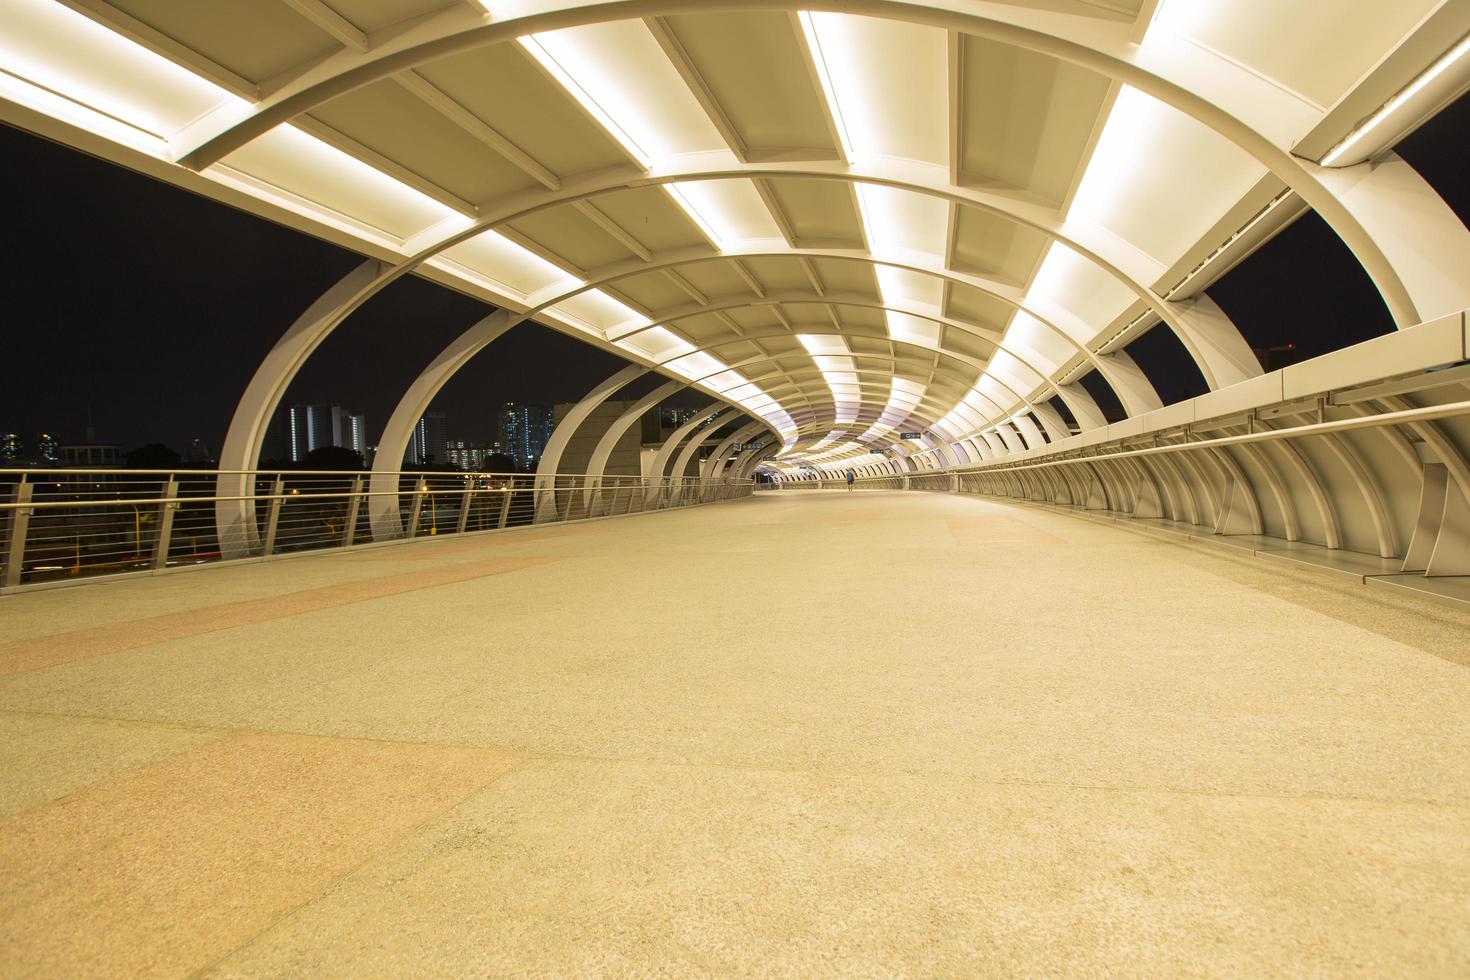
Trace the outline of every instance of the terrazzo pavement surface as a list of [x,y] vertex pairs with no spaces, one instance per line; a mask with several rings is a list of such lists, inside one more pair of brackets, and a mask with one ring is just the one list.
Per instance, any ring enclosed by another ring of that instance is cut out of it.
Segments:
[[939,494],[783,492],[691,510],[203,570],[0,598],[0,976],[817,975],[1470,975],[1470,615],[1335,579],[1031,508]]

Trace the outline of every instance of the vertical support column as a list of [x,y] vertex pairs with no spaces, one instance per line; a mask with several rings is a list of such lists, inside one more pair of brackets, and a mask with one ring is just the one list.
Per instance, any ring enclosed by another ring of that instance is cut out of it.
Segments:
[[418,524],[423,502],[424,494],[427,488],[426,480],[419,476],[415,481],[415,485],[411,500],[410,511],[406,533],[406,537],[411,538],[416,537]]
[[151,565],[155,571],[166,567],[170,547],[174,517],[178,507],[177,499],[178,483],[176,476],[171,474],[167,482],[157,518],[158,530]]
[[284,482],[283,477],[277,475],[272,487],[265,534],[262,544],[262,557],[268,557],[273,553],[279,525],[280,516],[284,498]]
[[363,489],[363,477],[359,476],[354,478],[350,492],[343,537],[343,547],[351,547],[355,539],[356,527],[360,511]]
[[1221,506],[1214,529],[1214,534],[1227,535],[1258,533],[1246,497],[1250,491],[1234,473],[1227,473]]
[[1456,485],[1450,483],[1446,488],[1444,506],[1434,547],[1424,574],[1429,577],[1470,575],[1470,504]]
[[1424,464],[1420,505],[1413,535],[1402,566],[1404,572],[1420,571],[1427,576],[1461,575],[1470,574],[1470,509],[1458,487],[1450,478],[1448,468],[1442,463]]
[[3,580],[0,584],[7,588],[20,585],[22,581],[26,540],[32,509],[29,505],[33,498],[34,486],[23,476],[14,493],[13,502],[16,506],[10,511],[7,523],[7,553]]
[[456,529],[456,533],[461,534],[465,533],[473,497],[473,476],[466,476],[464,489],[461,495],[460,507]]
[[504,529],[507,524],[511,505],[514,493],[514,481],[512,477],[510,484],[506,487],[499,491],[502,495],[502,501],[497,522],[497,530]]

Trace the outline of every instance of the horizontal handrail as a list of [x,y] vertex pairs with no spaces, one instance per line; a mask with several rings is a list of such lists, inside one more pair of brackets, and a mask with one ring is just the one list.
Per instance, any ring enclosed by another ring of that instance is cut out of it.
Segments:
[[[155,469],[133,468],[102,468],[86,466],[57,465],[45,467],[0,467],[0,475],[13,474],[80,474],[156,476],[181,475],[270,475],[360,477],[368,478],[386,476],[414,477],[543,479],[550,478],[580,478],[587,474],[459,470],[428,471],[420,470],[403,471],[345,470],[265,469],[246,470],[179,467]],[[609,474],[602,478],[657,479]],[[662,479],[699,479],[694,477],[666,477]]]
[[1041,460],[1009,462],[1002,460],[910,475],[914,477],[955,473],[996,472],[1047,467],[1095,461],[1167,454],[1202,449],[1325,435],[1338,432],[1431,421],[1470,414],[1470,400],[1387,412],[1375,415],[1313,423],[1278,429],[1265,429],[1250,433],[1090,454],[1078,451]]
[[[366,489],[324,493],[285,492],[215,496],[189,496],[138,498],[105,498],[74,500],[33,500],[22,503],[12,501],[0,502],[0,511],[19,508],[62,508],[157,505],[186,503],[193,504],[251,501],[267,501],[277,498],[294,501],[323,500],[398,496],[416,491],[411,488],[383,491]],[[474,493],[560,493],[586,490],[587,486],[540,486],[528,483],[518,486],[473,488]],[[591,486],[606,489],[691,487],[704,485],[704,481],[665,480],[628,484],[595,484]],[[441,487],[437,488],[417,488],[421,493],[464,493],[463,487]]]
[[156,572],[182,566],[357,546],[419,536],[488,532],[592,518],[612,517],[728,500],[752,494],[753,480],[669,476],[503,473],[472,471],[350,471],[75,468],[0,468],[0,592],[84,579],[88,576]]

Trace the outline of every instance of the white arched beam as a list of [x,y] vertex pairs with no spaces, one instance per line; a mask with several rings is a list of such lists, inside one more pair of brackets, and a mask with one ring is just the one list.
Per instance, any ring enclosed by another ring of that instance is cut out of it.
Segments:
[[[696,437],[687,440],[684,446],[675,458],[669,472],[670,478],[683,478],[687,473],[688,468],[695,455],[702,446],[707,444],[714,448],[714,444],[711,439]],[[671,505],[677,504],[684,501],[686,494],[682,485],[676,484],[669,489],[669,500]],[[719,427],[719,423],[714,423],[711,427]]]
[[736,446],[750,439],[766,425],[761,421],[757,420],[735,430],[712,452],[704,467],[702,475],[705,480],[716,480],[721,476],[726,462]]
[[254,494],[255,475],[251,473],[258,465],[271,418],[300,366],[331,329],[323,325],[335,320],[340,309],[382,276],[387,266],[370,258],[348,273],[298,317],[257,368],[233,414],[220,454],[216,484],[216,525],[223,559],[246,557],[258,547]]
[[[987,38],[1070,62],[1134,87],[1190,117],[1241,148],[1294,190],[1329,223],[1363,264],[1400,327],[1422,320],[1400,274],[1381,246],[1319,176],[1323,169],[1293,156],[1286,147],[1292,133],[1282,131],[1284,121],[1303,117],[1302,101],[1245,70],[1215,58],[1206,67],[1162,49],[1157,55],[1133,43],[1127,29],[1018,7],[987,4],[981,9],[907,0],[727,0],[721,9],[834,11],[918,23]],[[512,40],[517,36],[618,20],[696,13],[710,9],[707,0],[524,0],[515,14],[499,19],[428,21],[367,52],[342,52],[289,82],[238,119],[221,111],[224,123],[211,129],[206,121],[195,146],[180,146],[179,160],[193,169],[202,169],[264,133],[343,94],[438,58]]]
[[[795,336],[783,328],[761,331],[753,330],[741,335],[718,339],[678,356],[684,357],[691,353],[706,352],[741,343],[775,339],[791,339]],[[898,347],[912,347],[964,365],[972,370],[983,371],[987,362],[959,353],[913,340],[882,338]],[[892,355],[853,352],[842,356],[858,361],[895,361]],[[1030,401],[1003,380],[992,375],[992,379],[1022,406],[1029,405]],[[814,365],[810,370],[793,372],[781,370],[780,374],[786,378],[807,377],[822,378],[822,370]],[[814,328],[800,331],[803,335],[845,337],[852,336],[839,330]],[[779,360],[788,355],[777,355],[766,357],[752,357],[740,362],[741,366]],[[982,394],[983,398],[999,413],[1005,412],[994,400]],[[761,383],[769,376],[748,377],[752,383]],[[939,417],[924,418],[928,425],[937,422]],[[860,375],[876,373],[860,368],[855,373]],[[893,375],[876,372],[880,376],[888,380]],[[949,406],[943,410],[947,412],[954,406]]]
[[[686,157],[679,168],[654,175],[633,175],[625,168],[587,174],[561,182],[558,188],[517,193],[481,207],[481,217],[465,228],[456,220],[453,232],[441,235],[429,228],[411,254],[393,266],[370,260],[335,286],[290,328],[262,362],[237,408],[226,442],[241,470],[258,464],[262,434],[286,389],[308,356],[340,323],[380,291],[441,252],[484,232],[543,211],[636,186],[747,175],[753,168],[765,176],[802,176],[846,180],[852,179],[943,196],[1044,231],[1116,276],[1140,297],[1150,292],[1144,282],[1119,271],[1135,250],[1113,246],[1116,255],[1107,255],[1068,234],[1045,209],[979,190],[926,185],[898,172],[893,163],[837,167],[824,163],[737,166],[691,163]],[[1236,330],[1218,317],[1210,317],[1211,346],[1231,351],[1244,344]],[[1011,286],[970,276],[957,280],[1010,302],[1018,291]],[[1067,344],[1102,369],[1098,356],[1042,315],[1036,319],[1060,335]],[[1227,377],[1195,357],[1209,383]],[[1247,347],[1239,370],[1249,373],[1254,360]],[[872,256],[847,250],[842,257],[872,262]],[[1160,298],[1155,309],[1168,323],[1171,313]],[[1138,413],[1158,407],[1140,404]],[[518,304],[507,301],[505,308],[518,308]],[[933,267],[914,270],[933,274]],[[1130,401],[1119,394],[1127,409]]]
[[614,393],[630,382],[646,373],[648,369],[634,363],[618,371],[597,385],[575,404],[554,430],[538,463],[535,479],[535,523],[546,523],[557,519],[556,484],[562,457],[575,433],[591,414]]
[[687,382],[676,379],[667,382],[641,398],[628,408],[604,430],[588,462],[583,492],[583,509],[590,514],[595,496],[599,491],[606,465],[617,444],[627,430],[640,421],[644,414],[658,404],[687,386]]
[[[756,302],[732,299],[683,306],[663,314],[655,325],[672,325],[685,318],[760,305],[844,305],[876,310],[898,312],[963,332],[1004,351],[1038,377],[1047,393],[1058,391],[1046,372],[1034,364],[1025,354],[1002,346],[999,331],[944,315],[929,305],[896,300],[877,300],[860,293],[826,291],[819,298],[803,291],[769,291]],[[943,347],[885,338],[894,343],[908,344],[953,357],[967,357]],[[1018,404],[1025,406],[1031,402],[993,373],[990,378],[1017,398]],[[702,348],[706,350],[755,338],[746,333]],[[830,331],[804,328],[796,332],[804,334],[822,334]],[[1079,352],[1083,349],[1069,338],[1064,339]],[[618,336],[623,339],[640,331]],[[974,361],[983,370],[985,363]]]
[[[646,476],[651,482],[645,493],[645,504],[652,504],[665,497],[663,487],[658,484],[665,477],[670,459],[686,438],[701,428],[712,417],[717,419],[731,408],[720,402],[713,402],[695,414],[691,420],[674,430],[657,451]],[[716,425],[717,421],[709,421],[710,425]]]
[[498,310],[481,319],[440,354],[415,380],[398,404],[385,427],[374,462],[370,485],[369,510],[374,540],[390,540],[404,535],[398,504],[399,470],[414,427],[442,385],[473,353],[503,334],[520,320],[508,311]]
[[[704,248],[686,249],[655,255],[651,261],[636,259],[591,271],[583,282],[569,289],[556,285],[532,295],[529,300],[535,305],[523,318],[534,317],[562,303],[593,290],[615,285],[619,281],[650,272],[741,258],[800,256],[855,261],[867,264],[888,266],[906,271],[968,286],[1009,301],[1015,296],[1017,306],[1053,331],[1091,363],[1108,382],[1129,414],[1142,414],[1162,407],[1162,402],[1149,381],[1125,353],[1099,355],[1077,342],[1050,317],[1034,311],[1021,302],[1014,287],[981,277],[944,268],[886,258],[874,258],[859,250],[826,248],[771,249],[768,243],[755,243],[745,247],[731,246],[718,253]],[[654,324],[619,334],[620,341],[658,325]]]

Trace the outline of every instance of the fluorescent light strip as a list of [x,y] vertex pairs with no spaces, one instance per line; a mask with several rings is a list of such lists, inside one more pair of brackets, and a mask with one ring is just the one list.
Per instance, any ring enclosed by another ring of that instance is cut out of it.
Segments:
[[691,219],[705,236],[723,252],[726,247],[726,241],[715,229],[710,221],[706,219],[677,184],[666,184],[664,188],[674,201]]
[[[571,96],[578,101],[615,140],[646,170],[653,166],[653,158],[614,117],[611,113],[598,102],[576,78],[572,71],[564,65],[532,34],[517,39]],[[714,223],[706,218],[683,191],[675,185],[665,185],[665,190],[680,208],[685,212],[708,239],[723,251],[726,240],[716,231]]]
[[812,13],[800,10],[797,15],[823,91],[833,118],[845,158],[850,162],[854,156],[854,149],[846,124],[815,25]]
[[644,169],[648,169],[653,161],[649,155],[575,79],[567,69],[532,35],[524,35],[517,38],[518,42],[597,120]]
[[74,125],[86,131],[124,145],[158,159],[168,159],[168,144],[164,138],[125,120],[93,108],[68,96],[42,86],[0,68],[0,94],[12,101],[46,115]]
[[1470,52],[1470,35],[1467,35],[1406,87],[1394,96],[1376,112],[1356,128],[1321,159],[1321,165],[1330,167],[1368,134],[1468,52]]

